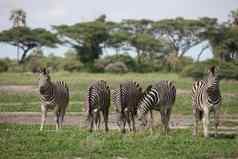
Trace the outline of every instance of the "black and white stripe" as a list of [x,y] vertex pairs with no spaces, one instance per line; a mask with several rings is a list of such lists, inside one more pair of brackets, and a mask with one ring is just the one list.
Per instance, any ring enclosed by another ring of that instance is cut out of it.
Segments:
[[193,83],[192,94],[192,103],[194,119],[194,126],[193,135],[197,135],[198,128],[198,124],[199,120],[203,121],[204,132],[204,136],[207,137],[208,136],[208,132],[209,116],[210,112],[214,112],[215,120],[215,132],[217,135],[217,129],[219,122],[219,111],[222,99],[219,87],[219,81],[215,66],[212,66],[208,71],[208,78],[204,80],[197,81]]
[[112,91],[112,101],[117,113],[118,113],[118,117],[117,121],[118,125],[123,133],[125,132],[125,129],[126,123],[128,124],[130,131],[135,131],[135,118],[137,111],[137,106],[139,101],[143,95],[142,89],[138,83],[134,81],[128,81],[120,84],[120,88],[118,88]]
[[40,74],[39,84],[39,88],[41,105],[42,115],[41,130],[43,130],[43,128],[46,118],[48,109],[54,109],[55,116],[56,120],[56,129],[61,128],[64,118],[65,112],[69,102],[69,89],[67,85],[64,81],[51,82],[49,72],[45,69],[43,69]]
[[107,81],[99,80],[101,81],[97,81],[91,84],[88,90],[87,104],[88,114],[88,119],[90,123],[90,130],[91,132],[93,128],[95,125],[95,129],[99,128],[100,126],[101,117],[100,116],[100,112],[102,112],[104,120],[105,126],[105,130],[107,131],[109,130],[108,125],[108,119],[110,103],[110,89],[106,82]]
[[174,104],[176,96],[176,89],[173,83],[174,82],[164,80],[155,84],[151,87],[147,89],[147,93],[145,94],[143,98],[140,102],[138,108],[138,117],[141,122],[145,126],[147,121],[146,121],[145,117],[148,112],[152,113],[151,114],[151,119],[150,126],[152,130],[153,121],[153,117],[152,110],[155,110],[160,111],[161,117],[162,122],[164,126],[164,131],[167,135],[168,127],[168,125],[173,104]]

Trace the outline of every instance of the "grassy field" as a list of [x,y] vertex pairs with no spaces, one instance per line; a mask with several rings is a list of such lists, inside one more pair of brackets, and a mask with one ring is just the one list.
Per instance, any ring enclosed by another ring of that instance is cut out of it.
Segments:
[[[28,125],[0,124],[0,158],[8,159],[9,158],[22,158],[26,159],[31,158],[55,158],[59,159],[64,158],[68,159],[73,158],[79,158],[83,159],[90,158],[108,158],[113,159],[126,158],[130,159],[137,158],[137,159],[164,158],[204,159],[209,158],[238,158],[238,137],[230,135],[224,135],[217,138],[212,138],[206,139],[201,137],[193,138],[190,129],[183,130],[177,129],[170,132],[169,136],[161,136],[159,130],[152,135],[147,132],[143,132],[132,134],[121,135],[118,131],[113,130],[108,133],[100,132],[94,133],[90,133],[77,127],[67,126],[62,130],[56,133],[54,129],[53,125],[48,125],[45,132],[39,132],[39,125]],[[191,91],[192,79],[188,78],[183,78],[175,74],[156,73],[140,74],[133,73],[123,74],[104,74],[74,73],[61,72],[52,74],[52,80],[65,80],[69,85],[71,94],[69,111],[74,112],[78,112],[83,111],[83,103],[90,81],[102,79],[107,81],[112,89],[118,87],[120,82],[127,80],[133,80],[138,81],[145,89],[148,84],[164,79],[172,80],[176,81],[176,86],[178,90],[178,94],[173,111],[174,114],[191,114]],[[40,112],[39,99],[37,92],[37,82],[38,76],[30,73],[4,73],[0,75],[0,87],[8,85],[30,86],[31,90],[25,91],[0,90],[0,112]],[[238,114],[238,81],[221,81],[221,89],[223,96],[222,112],[225,114]]]
[[10,125],[0,124],[0,158],[22,158],[26,159],[31,158],[49,158],[66,159],[74,158],[91,159],[95,158],[99,159],[114,158],[126,158],[130,159],[137,158],[137,159],[166,158],[170,159],[177,158],[195,159],[218,158],[234,158],[238,157],[238,139],[231,136],[222,136],[219,138],[212,138],[206,139],[200,137],[196,138],[192,138],[190,130],[173,130],[169,136],[161,136],[159,132],[151,136],[148,132],[122,135],[114,130],[107,133],[102,132],[92,133],[73,127],[67,127],[63,130],[56,133],[53,131],[47,130],[40,133],[37,125],[32,126],[22,125]]
[[[179,91],[177,99],[173,110],[175,113],[186,114],[191,114],[191,97],[190,95],[191,91],[192,79],[186,78],[181,77],[176,74],[168,73],[155,73],[139,74],[135,73],[121,74],[101,74],[79,73],[58,72],[52,74],[52,80],[65,80],[69,84],[71,93],[70,106],[68,110],[74,112],[78,112],[82,111],[84,107],[83,104],[85,96],[87,92],[87,88],[92,80],[98,80],[102,79],[107,81],[112,89],[118,87],[120,82],[127,80],[133,80],[138,81],[145,89],[148,84],[164,79],[172,80],[176,81],[176,86]],[[37,92],[34,93],[30,92],[18,92],[0,91],[0,112],[27,111],[34,111],[32,112],[40,111],[39,102],[39,98]],[[221,89],[223,96],[223,100],[222,111],[225,113],[238,113],[238,81],[221,81]],[[29,73],[4,73],[0,75],[0,85],[34,85],[36,90],[37,86],[38,74]]]

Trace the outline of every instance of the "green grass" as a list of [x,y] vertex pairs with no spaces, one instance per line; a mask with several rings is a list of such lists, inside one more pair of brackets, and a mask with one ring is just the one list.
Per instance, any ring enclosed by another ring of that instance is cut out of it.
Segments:
[[[148,85],[154,82],[164,79],[172,80],[176,81],[176,85],[177,89],[182,89],[191,92],[192,79],[188,78],[182,78],[176,74],[170,73],[153,73],[141,74],[137,73],[119,74],[108,74],[76,73],[61,72],[57,72],[52,74],[52,80],[65,80],[69,84],[71,97],[70,98],[71,103],[70,104],[68,111],[78,112],[83,110],[83,104],[85,97],[87,93],[87,89],[91,81],[103,79],[107,81],[112,89],[118,87],[120,82],[127,80],[134,80],[139,82],[144,88]],[[0,112],[25,111],[34,111],[32,112],[40,111],[39,100],[37,93],[24,93],[4,92],[0,92]],[[238,81],[221,81],[221,90],[223,94],[223,100],[222,111],[226,113],[238,113],[238,85]],[[0,76],[0,85],[35,85],[37,88],[37,83],[38,75],[29,73],[2,73]],[[191,98],[189,94],[185,95],[181,95],[177,96],[176,101],[174,108],[174,113],[187,114],[191,114]],[[234,92],[236,96],[230,96],[226,93],[234,94]]]
[[188,159],[225,158],[233,158],[238,157],[238,139],[230,136],[224,136],[220,138],[212,138],[206,139],[201,137],[193,138],[190,130],[175,130],[171,131],[169,136],[161,136],[159,132],[157,132],[153,135],[146,133],[129,134],[123,135],[116,131],[111,131],[108,133],[100,132],[94,133],[90,133],[85,130],[80,130],[79,128],[67,127],[57,133],[53,131],[54,127],[49,127],[43,132],[39,132],[39,125],[14,125],[0,124],[0,158],[5,158],[9,159],[14,158],[22,158],[26,159],[31,158],[55,158],[59,159],[64,158],[74,158],[79,157],[84,159],[93,158],[101,159],[123,157],[131,159],[135,158],[139,159],[164,158],[184,158]]

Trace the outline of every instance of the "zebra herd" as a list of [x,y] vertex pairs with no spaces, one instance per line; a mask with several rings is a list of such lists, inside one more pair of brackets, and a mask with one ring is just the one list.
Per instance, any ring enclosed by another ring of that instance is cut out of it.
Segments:
[[[144,91],[137,81],[129,81],[121,83],[119,87],[111,91],[108,83],[102,79],[91,84],[88,89],[88,92],[85,104],[87,111],[87,120],[89,124],[89,130],[91,131],[99,129],[101,121],[101,113],[104,119],[105,131],[109,131],[108,124],[108,118],[111,98],[117,114],[117,123],[122,133],[126,133],[126,123],[128,126],[130,131],[136,131],[135,121],[136,117],[141,126],[149,125],[151,131],[153,131],[153,110],[160,111],[161,121],[164,134],[167,134],[169,129],[169,124],[172,108],[175,102],[176,96],[176,89],[174,81],[164,80],[158,82],[152,85],[149,85]],[[192,93],[192,103],[194,122],[193,134],[197,136],[198,128],[198,122],[202,120],[204,132],[204,136],[208,137],[208,128],[210,112],[214,112],[215,120],[215,130],[216,128],[215,136],[217,133],[217,128],[219,124],[219,113],[221,102],[221,98],[218,75],[215,65],[208,69],[208,75],[207,79],[193,82]],[[39,89],[41,102],[42,118],[40,130],[42,130],[46,119],[48,109],[54,109],[56,122],[56,129],[61,128],[67,106],[69,102],[69,90],[67,85],[64,81],[52,82],[48,71],[45,68],[41,70],[39,78]],[[150,118],[149,123],[146,117],[149,112]]]

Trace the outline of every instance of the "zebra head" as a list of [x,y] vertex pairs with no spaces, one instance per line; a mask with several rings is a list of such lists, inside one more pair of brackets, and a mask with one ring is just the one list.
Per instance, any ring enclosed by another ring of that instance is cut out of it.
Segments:
[[40,72],[38,84],[39,90],[41,94],[44,94],[45,92],[49,87],[51,82],[50,79],[49,71],[47,70],[45,69],[47,68],[43,68]]
[[209,68],[208,71],[207,87],[208,91],[213,91],[219,89],[219,80],[216,67],[214,66],[213,66]]

